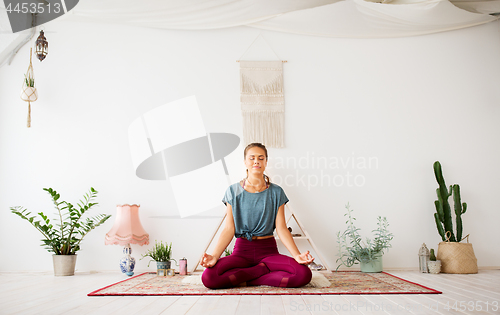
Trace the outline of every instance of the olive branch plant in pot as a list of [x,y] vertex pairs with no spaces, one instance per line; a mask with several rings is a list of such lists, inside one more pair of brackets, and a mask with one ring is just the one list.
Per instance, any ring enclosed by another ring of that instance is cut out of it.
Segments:
[[391,247],[390,243],[394,236],[388,230],[389,223],[385,217],[377,216],[377,229],[373,230],[375,237],[372,241],[368,236],[364,242],[359,233],[360,228],[357,228],[354,224],[355,218],[352,214],[353,210],[350,208],[349,203],[346,205],[347,213],[343,215],[348,217],[346,222],[347,228],[345,231],[337,233],[337,242],[339,246],[339,257],[336,261],[341,263],[337,266],[336,271],[341,266],[351,267],[355,264],[360,263],[361,272],[380,272],[383,270],[382,259],[383,251]]
[[112,215],[100,214],[93,217],[88,217],[84,219],[84,214],[99,203],[92,202],[96,197],[98,192],[92,186],[89,192],[84,194],[84,201],[80,200],[76,206],[66,201],[60,201],[60,194],[51,188],[42,188],[50,194],[52,201],[57,211],[56,219],[52,221],[43,212],[39,212],[37,216],[31,216],[31,212],[21,206],[11,207],[10,211],[28,222],[33,226],[43,235],[42,244],[48,251],[53,253],[54,274],[57,276],[67,276],[74,275],[76,260],[76,252],[81,249],[80,244],[84,237],[92,230],[101,225],[109,219]]

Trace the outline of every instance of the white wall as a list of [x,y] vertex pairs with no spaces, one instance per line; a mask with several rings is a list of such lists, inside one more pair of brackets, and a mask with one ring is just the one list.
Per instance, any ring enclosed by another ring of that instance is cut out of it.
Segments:
[[[447,184],[459,183],[469,208],[463,217],[465,235],[470,233],[479,266],[500,266],[498,246],[500,214],[498,207],[500,145],[498,141],[500,114],[500,33],[499,22],[462,30],[409,38],[364,40],[311,37],[263,31],[262,34],[281,58],[288,60],[284,67],[286,110],[285,149],[270,148],[269,171],[273,180],[282,186],[291,200],[290,204],[314,240],[330,267],[336,267],[336,232],[344,229],[344,205],[349,202],[365,235],[375,228],[376,215],[387,216],[394,236],[393,247],[383,258],[386,268],[418,268],[418,248],[424,242],[435,249],[440,240],[433,219],[436,182],[431,166],[436,159],[442,162]],[[10,206],[22,205],[35,212],[54,213],[49,197],[41,188],[51,187],[59,191],[63,199],[76,202],[91,186],[98,190],[100,207],[92,212],[114,214],[117,203],[141,203],[141,221],[152,238],[172,242],[174,258],[187,257],[190,267],[195,263],[217,224],[217,220],[157,218],[178,215],[174,198],[168,182],[142,180],[135,177],[128,146],[128,126],[135,118],[156,107],[185,96],[196,95],[207,132],[226,132],[243,136],[239,99],[238,60],[261,30],[244,27],[207,31],[169,31],[70,21],[55,20],[44,26],[51,50],[45,62],[33,61],[40,99],[32,105],[32,128],[26,128],[27,105],[19,97],[23,76],[28,66],[29,46],[23,47],[12,64],[0,69],[0,253],[0,271],[52,271],[50,255],[40,246],[41,234],[8,210]],[[112,220],[94,231],[83,241],[77,264],[77,271],[116,270],[121,253],[120,246],[104,246],[104,235],[112,226]],[[266,47],[253,47],[243,59],[274,59],[272,52]],[[317,168],[311,164],[323,158],[349,161],[347,166]],[[335,180],[335,184],[313,185],[315,179]],[[155,269],[142,259],[136,270]],[[135,255],[138,259],[146,248],[133,246]],[[372,166],[364,168],[357,163],[371,158]],[[294,168],[293,161],[303,163]]]

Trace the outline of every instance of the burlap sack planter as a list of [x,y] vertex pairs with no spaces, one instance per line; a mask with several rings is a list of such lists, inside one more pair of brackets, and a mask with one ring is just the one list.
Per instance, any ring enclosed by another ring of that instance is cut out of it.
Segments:
[[474,253],[473,248],[471,243],[451,242],[440,242],[438,248],[437,259],[441,260],[442,266],[440,271],[444,273],[461,274],[469,274],[478,273],[477,260]]

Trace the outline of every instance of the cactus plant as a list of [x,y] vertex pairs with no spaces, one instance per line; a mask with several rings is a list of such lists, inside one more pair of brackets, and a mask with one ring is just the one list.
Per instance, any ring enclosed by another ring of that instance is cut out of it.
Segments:
[[[461,242],[463,228],[461,215],[465,213],[467,208],[467,203],[461,203],[460,188],[458,184],[450,185],[448,190],[445,183],[440,162],[436,161],[433,166],[436,179],[440,187],[436,189],[438,200],[435,200],[436,213],[434,213],[435,222],[439,233],[443,241],[446,241],[446,233],[449,232],[450,234],[449,240],[452,242]],[[453,225],[450,205],[447,199],[453,195],[453,196],[457,230],[456,239],[453,231]]]
[[430,255],[429,260],[431,261],[435,261],[437,260],[435,254],[434,249],[431,249],[430,251]]
[[467,208],[467,204],[465,202],[461,204],[461,201],[460,188],[458,184],[454,184],[453,188],[454,208],[456,217],[457,233],[457,241],[460,241],[462,238],[462,233],[463,229],[461,215],[465,213]]

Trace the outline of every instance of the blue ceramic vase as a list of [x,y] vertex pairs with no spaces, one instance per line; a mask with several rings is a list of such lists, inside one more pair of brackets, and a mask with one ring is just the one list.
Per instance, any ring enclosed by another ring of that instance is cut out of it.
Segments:
[[120,268],[122,272],[129,276],[131,276],[135,273],[133,271],[135,267],[135,258],[131,257],[132,250],[130,244],[128,244],[124,247],[123,252],[123,253],[127,255],[121,259],[120,262]]

